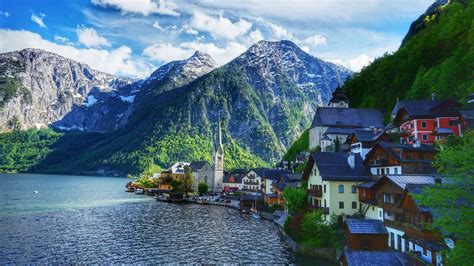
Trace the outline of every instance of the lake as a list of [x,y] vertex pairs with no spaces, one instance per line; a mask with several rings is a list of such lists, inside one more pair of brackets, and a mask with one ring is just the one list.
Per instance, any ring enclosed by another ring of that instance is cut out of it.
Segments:
[[297,255],[284,243],[275,225],[269,221],[254,219],[233,209],[217,206],[157,202],[151,197],[124,192],[128,179],[107,177],[14,174],[2,174],[0,180],[0,264],[49,263],[252,263],[334,265],[331,261],[317,258]]

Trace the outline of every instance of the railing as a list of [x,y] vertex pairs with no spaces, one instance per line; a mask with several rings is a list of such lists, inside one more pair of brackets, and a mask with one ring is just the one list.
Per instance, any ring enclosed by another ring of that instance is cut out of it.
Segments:
[[322,197],[322,190],[320,189],[308,189],[308,194],[309,196],[318,197]]
[[377,205],[377,200],[372,198],[364,197],[360,197],[359,200],[359,202],[371,205]]
[[242,182],[246,185],[259,185],[259,182],[257,181],[244,181]]

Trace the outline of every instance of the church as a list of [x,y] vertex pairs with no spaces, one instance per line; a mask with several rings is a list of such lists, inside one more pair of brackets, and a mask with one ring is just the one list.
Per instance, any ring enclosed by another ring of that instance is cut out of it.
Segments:
[[212,155],[213,159],[212,166],[206,161],[198,161],[192,162],[188,165],[191,167],[194,179],[193,186],[193,190],[197,192],[199,183],[204,183],[208,184],[209,192],[218,193],[223,192],[224,163],[224,148],[222,142],[222,132],[221,128],[220,117],[218,121],[218,126],[214,142]]
[[341,143],[345,142],[346,138],[357,130],[382,130],[384,127],[382,114],[379,110],[373,109],[349,108],[349,99],[342,89],[338,88],[332,93],[332,97],[327,107],[317,107],[309,133],[309,144],[311,150],[313,150],[317,147],[320,147],[322,151],[330,151],[331,147],[334,147],[337,139]]

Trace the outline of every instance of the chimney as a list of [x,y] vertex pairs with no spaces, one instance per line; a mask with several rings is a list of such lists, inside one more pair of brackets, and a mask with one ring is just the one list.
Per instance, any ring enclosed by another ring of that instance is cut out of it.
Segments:
[[431,97],[432,95],[431,99],[432,97],[432,101],[435,101],[436,99],[436,93],[432,93]]
[[413,148],[417,148],[421,147],[421,143],[420,142],[417,138],[414,138],[413,141]]
[[353,169],[355,168],[355,157],[353,153],[348,153],[347,162],[349,166]]

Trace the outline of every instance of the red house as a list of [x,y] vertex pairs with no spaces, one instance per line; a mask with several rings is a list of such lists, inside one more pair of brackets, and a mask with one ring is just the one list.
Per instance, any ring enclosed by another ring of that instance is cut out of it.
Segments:
[[461,132],[461,123],[459,118],[460,114],[459,112],[461,104],[453,100],[436,100],[431,100],[398,101],[391,113],[396,125],[398,125],[400,130],[400,139],[401,143],[412,143],[416,137],[421,143],[433,143],[437,140],[441,140],[450,135],[454,135],[459,136]]

